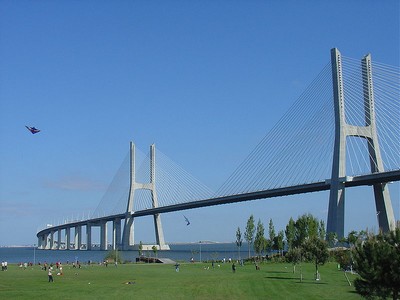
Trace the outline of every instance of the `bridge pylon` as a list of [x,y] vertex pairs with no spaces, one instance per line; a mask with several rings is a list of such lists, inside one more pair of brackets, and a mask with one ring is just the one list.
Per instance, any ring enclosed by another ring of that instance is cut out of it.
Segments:
[[[150,190],[152,201],[152,207],[154,208],[158,207],[158,201],[156,189],[155,170],[155,146],[154,144],[150,146],[150,183],[140,183],[136,182],[135,159],[135,146],[132,141],[130,144],[130,187],[126,213],[122,238],[122,250],[131,250],[135,247],[134,238],[134,219],[132,215],[134,211],[134,199],[135,191],[141,189]],[[165,244],[160,214],[156,214],[154,217],[154,221],[156,240],[156,245],[159,250],[170,250],[169,246]]]
[[[332,74],[333,82],[335,121],[335,136],[331,182],[327,227],[327,233],[333,232],[336,233],[338,238],[344,237],[345,190],[346,174],[346,139],[349,135],[367,139],[368,143],[368,151],[371,169],[371,173],[383,172],[384,168],[379,146],[375,118],[373,86],[372,78],[371,55],[369,54],[364,57],[361,62],[364,100],[364,106],[365,126],[358,126],[347,124],[345,117],[345,103],[341,55],[338,49],[334,48],[331,51]],[[386,183],[378,183],[373,185],[378,223],[380,230],[387,231],[395,229],[395,220],[388,188]]]

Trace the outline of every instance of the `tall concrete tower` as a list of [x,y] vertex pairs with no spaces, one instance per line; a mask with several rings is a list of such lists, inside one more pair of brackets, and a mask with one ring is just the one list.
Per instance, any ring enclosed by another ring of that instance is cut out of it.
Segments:
[[[132,141],[130,144],[130,188],[127,207],[122,238],[122,248],[125,250],[133,249],[135,245],[134,240],[134,219],[132,215],[134,211],[134,196],[136,190],[141,189],[150,190],[152,201],[152,207],[154,208],[158,207],[158,202],[156,189],[155,158],[155,146],[154,144],[150,146],[150,183],[140,183],[136,182],[135,163],[135,146]],[[165,244],[163,231],[161,222],[161,218],[159,214],[155,214],[154,217],[154,222],[156,239],[156,243],[159,250],[169,250],[169,246]],[[148,245],[144,248],[150,248],[154,245]]]
[[[345,105],[344,88],[342,68],[342,58],[338,49],[335,48],[331,50],[331,57],[333,84],[335,119],[335,136],[333,160],[327,227],[327,232],[335,232],[339,238],[344,236],[345,191],[346,173],[346,137],[353,136],[363,138],[368,140],[368,151],[370,159],[371,172],[375,173],[384,171],[378,140],[375,118],[373,86],[372,77],[371,56],[367,55],[362,60],[362,73],[364,101],[365,126],[357,126],[346,123],[345,112]],[[379,228],[384,231],[388,231],[394,229],[395,225],[395,221],[389,193],[386,183],[379,183],[373,185]]]

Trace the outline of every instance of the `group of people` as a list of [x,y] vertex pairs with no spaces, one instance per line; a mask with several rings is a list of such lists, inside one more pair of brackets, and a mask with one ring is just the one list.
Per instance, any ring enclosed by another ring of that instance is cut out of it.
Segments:
[[1,265],[2,267],[2,271],[7,271],[8,267],[8,262],[6,261],[2,261]]
[[[109,262],[107,258],[106,261],[105,259],[102,263],[100,262],[99,264],[104,266],[107,267],[108,267]],[[118,266],[118,262],[116,259],[114,262],[114,266],[117,267]]]
[[20,262],[19,264],[19,268],[23,268],[24,270],[28,268],[28,266],[30,267],[34,265],[30,262],[30,263],[25,262],[25,263]]

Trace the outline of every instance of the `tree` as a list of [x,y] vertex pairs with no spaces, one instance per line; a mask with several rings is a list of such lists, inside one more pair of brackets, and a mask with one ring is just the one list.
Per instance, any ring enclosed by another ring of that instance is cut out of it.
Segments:
[[250,259],[250,248],[253,242],[255,230],[254,218],[253,215],[251,215],[248,220],[246,226],[246,230],[244,234],[244,237],[248,244],[248,255]]
[[291,217],[288,224],[287,224],[285,232],[289,250],[285,257],[290,262],[294,263],[294,270],[296,264],[300,261],[302,257],[315,263],[316,273],[316,279],[319,279],[318,265],[322,265],[329,259],[329,255],[327,242],[324,241],[326,234],[324,221],[320,221],[310,214],[304,214],[294,221]]
[[333,251],[332,252],[335,259],[343,270],[346,270],[351,268],[352,266],[352,259],[351,250],[346,248],[338,248]]
[[400,292],[400,227],[396,229],[385,234],[381,233],[375,236],[369,236],[363,241],[358,241],[353,250],[354,265],[360,277],[356,279],[354,283],[357,293],[366,298],[371,300],[375,295],[383,299],[392,296],[392,299],[398,299]]
[[240,229],[240,227],[238,227],[236,233],[236,244],[238,248],[238,257],[239,261],[241,259],[240,256],[240,249],[242,245],[242,235]]
[[294,246],[300,247],[305,242],[307,238],[318,237],[318,220],[310,214],[305,214],[301,216],[300,216],[295,223],[295,231]]
[[366,240],[368,238],[369,234],[368,230],[361,230],[358,235],[358,240]]
[[316,272],[315,275],[316,280],[320,280],[319,279],[318,265],[322,265],[326,263],[328,261],[329,257],[328,247],[327,242],[318,238],[319,237],[312,236],[312,237],[306,240],[303,245],[305,255],[307,259],[314,262],[315,264],[315,268]]
[[327,235],[328,246],[331,247],[335,247],[338,241],[336,232],[329,232]]
[[319,239],[324,240],[326,239],[326,235],[325,224],[323,220],[320,220],[318,230]]
[[279,251],[279,252],[281,255],[284,247],[284,233],[282,229],[281,231],[279,231],[277,236],[275,237],[274,241],[274,245],[275,249]]
[[143,244],[141,240],[138,247],[138,251],[139,257],[143,255]]
[[289,251],[291,249],[292,249],[293,244],[295,237],[295,223],[292,217],[291,217],[286,227],[285,233],[286,237],[286,239]]
[[272,217],[269,222],[269,228],[268,233],[269,231],[269,243],[268,243],[270,248],[273,248],[274,247],[275,235],[276,237],[275,229],[273,224]]
[[353,247],[358,239],[358,235],[357,231],[352,230],[354,231],[349,232],[347,237],[347,241],[351,249]]
[[293,247],[286,253],[285,258],[288,262],[289,262],[293,264],[293,273],[295,273],[296,265],[301,262],[302,256],[302,249],[297,247]]
[[155,257],[157,257],[157,253],[158,249],[157,246],[153,245],[152,248],[153,252]]
[[256,230],[256,235],[254,241],[254,249],[256,253],[260,256],[264,251],[266,248],[266,240],[264,234],[265,231],[263,223],[259,219]]

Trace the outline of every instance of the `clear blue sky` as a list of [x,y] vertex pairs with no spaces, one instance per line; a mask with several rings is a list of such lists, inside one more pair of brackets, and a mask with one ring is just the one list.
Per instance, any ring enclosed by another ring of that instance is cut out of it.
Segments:
[[[391,65],[399,65],[399,1],[79,1],[15,1],[1,0],[0,8],[0,245],[36,244],[36,232],[43,224],[62,221],[65,217],[89,212],[95,209],[129,148],[130,140],[145,151],[152,142],[164,153],[208,186],[217,189],[290,106],[329,61],[331,48],[338,47],[345,56],[356,58],[372,53],[373,60]],[[325,220],[328,206],[328,193],[319,193],[250,202],[186,211],[193,224],[186,227],[181,212],[162,215],[166,241],[197,241],[201,240],[234,241],[237,227],[243,228],[251,213],[267,226],[269,219],[273,219],[277,231],[284,228],[290,216],[296,217],[307,212]],[[368,187],[347,192],[346,230],[377,227],[372,192]],[[136,222],[136,240],[154,241],[151,217]],[[395,184],[392,188],[392,198],[396,218],[399,219],[399,187]],[[41,133],[32,136],[25,128],[25,124],[43,129]]]

